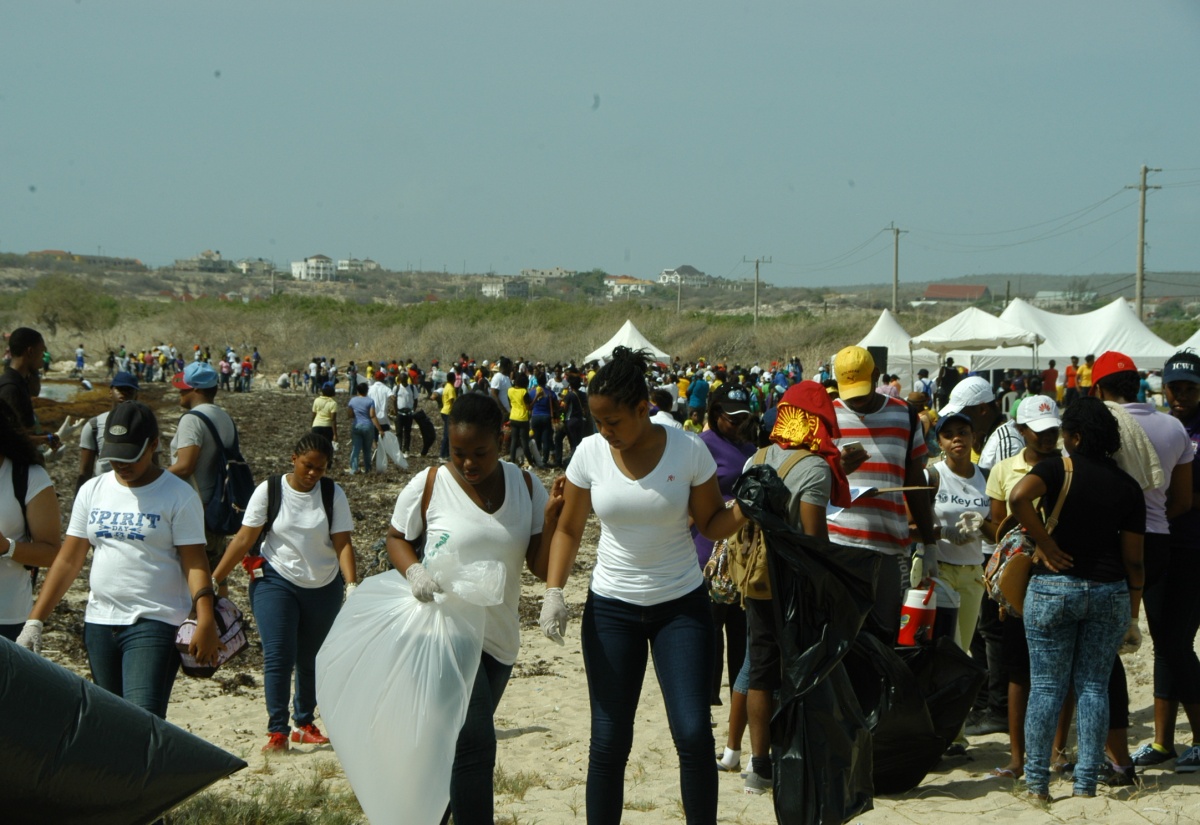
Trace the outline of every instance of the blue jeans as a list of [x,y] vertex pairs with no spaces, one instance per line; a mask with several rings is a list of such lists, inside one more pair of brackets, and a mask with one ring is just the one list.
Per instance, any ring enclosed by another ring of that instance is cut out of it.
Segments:
[[543,465],[550,463],[553,455],[553,441],[554,431],[551,417],[547,415],[531,415],[530,424],[533,434],[533,441],[539,449]]
[[1098,767],[1105,758],[1104,745],[1109,723],[1109,677],[1122,639],[1130,621],[1131,610],[1126,582],[1098,583],[1063,574],[1033,576],[1027,593],[1023,615],[1030,656],[1030,692],[1025,722],[1026,752],[1025,773],[1028,791],[1041,794],[1048,793],[1051,746],[1063,701],[1072,679],[1077,700],[1078,753],[1074,790],[1078,794],[1095,794]]
[[298,727],[313,723],[316,706],[315,675],[315,658],[341,607],[343,599],[343,579],[340,571],[329,584],[318,588],[303,588],[285,579],[268,564],[263,564],[264,577],[250,581],[250,602],[263,647],[264,690],[269,718],[268,733],[289,733],[288,700],[294,671],[295,689],[293,717]]
[[440,450],[440,458],[447,459],[450,457],[449,448],[449,414],[442,414],[442,434]]
[[165,720],[170,695],[180,663],[179,653],[175,645],[176,627],[160,621],[143,619],[131,625],[104,625],[85,622],[84,637],[94,683]]
[[624,774],[633,739],[634,720],[647,664],[647,645],[653,658],[675,747],[679,758],[683,809],[688,825],[715,824],[718,790],[713,737],[709,714],[709,684],[714,660],[713,623],[706,587],[701,587],[681,598],[644,607],[588,593],[581,625],[582,651],[588,682],[591,711],[591,738],[586,793],[587,822],[591,825],[619,823],[623,813]]
[[459,733],[451,776],[450,804],[442,820],[443,825],[448,822],[452,812],[456,825],[491,825],[494,821],[494,801],[493,780],[497,743],[493,718],[512,671],[512,665],[501,664],[487,653],[483,653],[473,686],[465,721]]
[[[360,455],[364,456],[363,464],[370,465],[371,453],[375,430],[371,425],[355,424],[352,430],[352,447],[350,461],[350,472],[357,472],[360,467],[359,463]],[[364,466],[364,470],[370,468]]]

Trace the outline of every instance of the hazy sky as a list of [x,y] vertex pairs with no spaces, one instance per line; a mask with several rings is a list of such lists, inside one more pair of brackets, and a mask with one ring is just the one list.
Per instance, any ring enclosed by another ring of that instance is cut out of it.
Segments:
[[1137,191],[1140,165],[1163,168],[1150,181],[1147,270],[1200,270],[1200,4],[1194,0],[1006,0],[1002,2],[623,2],[161,2],[0,0],[0,251],[50,249],[137,257],[155,266],[211,248],[230,258],[266,257],[280,266],[314,253],[373,258],[386,266],[513,273],[528,267],[600,268],[646,278],[684,262],[721,277],[753,275],[743,256],[773,256],[762,277],[781,286],[890,281],[892,221],[901,228],[900,278],[926,281],[986,273],[1132,273],[1136,257]]

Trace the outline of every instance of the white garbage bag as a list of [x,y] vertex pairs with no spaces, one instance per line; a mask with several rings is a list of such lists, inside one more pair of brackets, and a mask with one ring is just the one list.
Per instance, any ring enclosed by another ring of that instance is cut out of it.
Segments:
[[403,470],[407,471],[409,468],[407,460],[401,452],[398,438],[396,434],[389,429],[381,437],[379,448],[385,455],[387,459],[391,461]]
[[425,567],[446,592],[427,604],[417,601],[403,575],[395,570],[366,578],[340,612],[317,657],[317,697],[325,727],[347,777],[370,823],[438,824],[449,802],[450,772],[482,650],[486,607],[503,602],[505,571],[501,561],[460,563],[456,553],[443,551],[425,560]]
[[377,472],[385,472],[387,468],[387,458],[386,453],[383,447],[382,440],[376,445],[374,455],[374,467]]

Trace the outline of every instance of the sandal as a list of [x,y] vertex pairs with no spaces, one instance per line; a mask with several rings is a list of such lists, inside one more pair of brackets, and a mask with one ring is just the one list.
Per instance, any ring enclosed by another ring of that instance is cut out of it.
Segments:
[[1051,765],[1051,772],[1060,775],[1072,774],[1075,769],[1075,763],[1071,762],[1062,762]]
[[1019,779],[1023,772],[1004,767],[999,767],[993,769],[987,776],[990,778],[998,778]]

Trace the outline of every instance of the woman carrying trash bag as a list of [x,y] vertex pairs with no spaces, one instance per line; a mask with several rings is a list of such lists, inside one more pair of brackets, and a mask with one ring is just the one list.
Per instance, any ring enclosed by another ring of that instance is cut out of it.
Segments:
[[1038,462],[1009,494],[1012,511],[1037,546],[1033,573],[1022,610],[1030,656],[1030,693],[1025,723],[1026,754],[1025,771],[1028,794],[1039,799],[1048,799],[1051,746],[1063,701],[1072,683],[1077,697],[1078,757],[1075,770],[1074,796],[1095,796],[1098,771],[1105,760],[1104,745],[1109,724],[1108,689],[1110,672],[1132,615],[1140,608],[1144,576],[1142,556],[1146,506],[1140,486],[1111,458],[1121,445],[1117,422],[1101,400],[1084,396],[1068,407],[1061,418],[1064,447],[1073,464],[1073,475],[1053,537],[1048,532],[1034,505],[1040,498],[1042,510],[1050,511],[1063,493],[1067,470],[1062,457]]
[[94,546],[83,635],[94,683],[163,719],[181,659],[175,641],[178,627],[194,608],[198,622],[190,652],[200,664],[215,663],[219,644],[213,609],[215,598],[205,551],[203,506],[193,487],[155,464],[159,440],[158,423],[151,409],[141,402],[129,401],[118,405],[108,416],[100,457],[109,461],[113,470],[85,482],[77,493],[64,540],[17,643],[38,652],[42,626],[78,575]]
[[405,575],[416,599],[429,603],[442,589],[418,559],[414,544],[424,537],[424,558],[434,557],[442,546],[457,553],[462,563],[501,560],[506,568],[504,602],[487,608],[482,657],[457,743],[450,783],[450,805],[442,821],[453,815],[456,825],[492,824],[494,815],[493,776],[496,753],[496,737],[493,718],[512,671],[520,646],[518,607],[523,563],[537,578],[545,580],[550,541],[562,507],[561,479],[550,496],[539,479],[513,464],[499,460],[504,413],[491,396],[468,392],[454,400],[447,419],[450,463],[418,473],[398,495],[386,541],[391,563]]
[[[250,498],[242,524],[213,573],[214,584],[221,587],[236,565],[248,555],[264,531],[260,554],[252,555],[245,565],[250,575],[250,602],[262,642],[264,661],[264,692],[269,716],[267,744],[262,748],[264,753],[287,751],[289,735],[292,743],[322,745],[330,741],[315,724],[316,696],[316,656],[343,604],[343,588],[347,598],[356,586],[356,565],[351,536],[354,526],[346,495],[340,485],[323,479],[334,455],[331,442],[322,435],[311,431],[300,438],[292,450],[292,472],[279,478],[278,511],[269,526],[272,479],[259,484]],[[293,704],[294,730],[288,723],[288,703],[294,672],[296,689]],[[327,493],[321,488],[332,483],[331,513],[326,511]]]
[[649,416],[648,361],[646,354],[618,346],[589,383],[588,401],[599,431],[581,442],[568,467],[563,514],[554,537],[540,623],[547,637],[560,641],[568,618],[562,591],[578,551],[587,517],[594,508],[601,523],[601,534],[581,627],[582,647],[591,703],[591,737],[586,798],[589,825],[619,823],[623,812],[624,774],[633,738],[634,721],[650,648],[680,762],[682,805],[688,824],[716,822],[717,783],[709,709],[714,634],[708,592],[688,529],[689,515],[701,534],[715,540],[729,536],[747,522],[738,505],[726,508],[716,479],[716,464],[703,442],[679,430],[655,425]]

